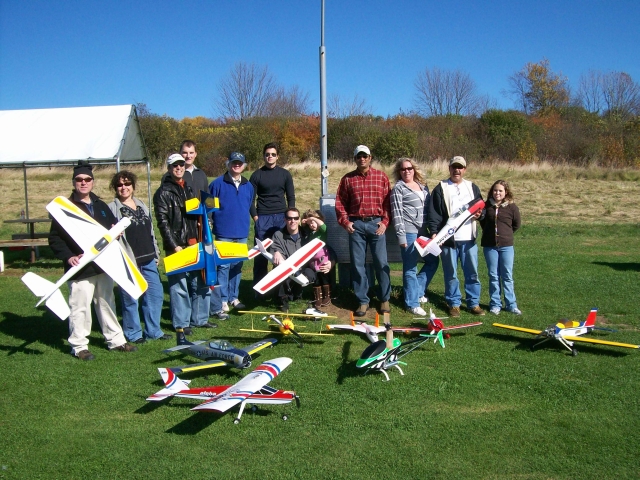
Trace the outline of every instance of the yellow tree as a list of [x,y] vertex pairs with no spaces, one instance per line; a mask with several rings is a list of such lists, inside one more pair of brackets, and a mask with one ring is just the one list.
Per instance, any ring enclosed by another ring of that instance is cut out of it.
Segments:
[[560,73],[557,74],[551,71],[548,59],[544,59],[536,63],[529,62],[519,71],[509,77],[510,93],[523,111],[527,114],[545,115],[562,107],[568,106],[570,101],[570,92],[567,78]]

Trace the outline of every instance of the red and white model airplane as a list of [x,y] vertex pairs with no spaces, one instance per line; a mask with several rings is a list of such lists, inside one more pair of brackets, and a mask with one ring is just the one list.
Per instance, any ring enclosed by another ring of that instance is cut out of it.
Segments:
[[466,221],[484,208],[485,204],[482,199],[474,199],[463,207],[448,219],[445,225],[437,234],[433,239],[421,236],[415,240],[414,244],[419,253],[423,257],[430,253],[435,256],[440,256],[442,244],[448,240]]
[[[271,271],[260,281],[253,288],[260,293],[264,294],[288,278],[290,278],[303,286],[309,285],[309,281],[301,272],[301,268],[311,260],[314,256],[326,244],[318,239],[314,239],[305,245]],[[273,255],[267,252],[260,240],[256,240],[258,249],[269,261],[273,262]]]
[[[285,357],[281,357],[263,363],[234,385],[214,386],[195,388],[188,388],[189,381],[179,379],[171,370],[164,368],[158,368],[166,387],[147,398],[147,401],[160,401],[173,397],[178,397],[198,399],[206,401],[191,409],[198,411],[214,411],[224,413],[239,404],[240,408],[238,415],[234,420],[234,425],[239,423],[246,404],[287,404],[295,400],[299,404],[299,399],[294,391],[277,390],[266,385],[292,363],[292,359]],[[283,420],[287,420],[287,416],[283,414]]]
[[[443,337],[447,339],[451,337],[447,332],[453,330],[478,326],[482,325],[482,322],[473,322],[464,324],[445,326],[442,320],[447,317],[440,318],[435,315],[430,308],[430,318],[426,328],[418,327],[394,327],[392,330],[405,333],[420,332],[426,332],[432,335],[436,334],[441,331],[445,332]],[[444,343],[442,343],[443,349],[444,347]]]
[[599,327],[595,326],[598,308],[593,308],[585,321],[564,320],[554,325],[551,325],[543,331],[508,325],[494,323],[493,326],[532,334],[536,335],[536,339],[543,338],[540,342],[534,344],[531,348],[532,351],[538,346],[550,340],[556,340],[561,343],[564,347],[571,351],[573,356],[577,356],[578,352],[574,346],[574,342],[582,342],[621,347],[639,349],[640,345],[629,344],[589,338],[579,337]]
[[41,297],[36,307],[43,303],[63,321],[70,315],[70,309],[60,290],[61,286],[89,263],[93,261],[123,289],[133,298],[138,298],[147,290],[147,282],[139,271],[136,264],[122,248],[117,240],[122,233],[131,223],[130,218],[124,217],[109,230],[106,229],[65,197],[59,195],[45,207],[48,211],[84,252],[78,264],[67,271],[55,284],[43,278],[32,272],[27,272],[21,279],[35,295]]

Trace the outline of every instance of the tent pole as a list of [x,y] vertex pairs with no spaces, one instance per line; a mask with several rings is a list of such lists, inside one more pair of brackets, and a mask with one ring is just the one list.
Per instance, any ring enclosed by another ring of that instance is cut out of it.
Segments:
[[150,213],[150,218],[154,219],[153,218],[153,205],[151,195],[151,172],[150,163],[147,159],[146,165],[147,163],[147,168],[148,190],[148,206]]
[[25,197],[25,216],[26,218],[30,218],[29,211],[28,199],[27,184],[27,173],[26,164],[23,164],[23,178]]

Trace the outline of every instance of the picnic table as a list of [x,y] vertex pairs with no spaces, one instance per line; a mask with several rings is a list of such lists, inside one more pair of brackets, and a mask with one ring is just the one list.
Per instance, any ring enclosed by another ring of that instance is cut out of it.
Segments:
[[48,233],[35,233],[35,224],[40,223],[51,223],[51,218],[18,218],[20,219],[6,220],[3,223],[12,224],[19,224],[19,223],[27,225],[28,233],[26,234],[16,234],[12,236],[12,240],[4,240],[0,241],[0,247],[31,247],[31,263],[35,262],[37,254],[37,246],[48,246]]

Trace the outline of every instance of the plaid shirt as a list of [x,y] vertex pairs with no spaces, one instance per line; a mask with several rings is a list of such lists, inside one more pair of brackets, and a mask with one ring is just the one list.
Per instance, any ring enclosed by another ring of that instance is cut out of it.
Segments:
[[382,223],[387,227],[389,223],[390,201],[390,194],[391,190],[389,180],[385,173],[370,167],[366,175],[361,174],[357,169],[343,176],[338,187],[335,206],[338,223],[345,229],[350,222],[349,216],[365,217],[372,216],[378,216],[382,218]]

